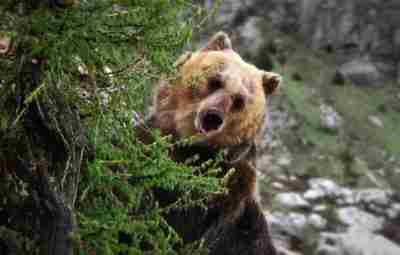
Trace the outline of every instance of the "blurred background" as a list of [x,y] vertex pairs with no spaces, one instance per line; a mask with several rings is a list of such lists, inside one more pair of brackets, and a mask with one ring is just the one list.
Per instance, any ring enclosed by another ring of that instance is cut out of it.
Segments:
[[205,30],[200,35],[201,42],[220,29],[228,32],[233,42],[233,47],[247,60],[264,69],[280,73],[285,78],[280,93],[270,98],[268,128],[259,143],[259,153],[258,168],[260,176],[259,189],[260,197],[272,226],[274,237],[284,254],[392,254],[400,254],[400,70],[400,1],[360,0],[338,1],[320,0],[227,0],[223,1],[201,1],[214,14]]

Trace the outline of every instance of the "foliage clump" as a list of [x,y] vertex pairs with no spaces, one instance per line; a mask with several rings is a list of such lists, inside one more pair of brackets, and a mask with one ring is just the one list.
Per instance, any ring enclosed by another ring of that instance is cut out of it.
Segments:
[[[194,194],[199,197],[218,190],[217,180],[207,174],[193,175],[194,169],[171,161],[168,157],[168,151],[172,146],[168,137],[160,137],[156,131],[149,130],[155,138],[155,142],[145,146],[135,138],[134,127],[138,120],[138,112],[143,112],[153,85],[163,73],[173,73],[173,60],[190,39],[195,21],[194,14],[200,10],[188,0],[161,0],[31,1],[5,0],[0,5],[0,42],[10,42],[7,51],[0,51],[0,188],[3,198],[0,202],[0,213],[5,214],[6,221],[0,221],[0,251],[9,239],[1,234],[12,231],[20,241],[18,252],[24,252],[45,254],[46,241],[43,233],[46,212],[53,209],[45,198],[46,191],[53,191],[57,199],[49,200],[72,211],[76,222],[70,237],[78,254],[174,254],[181,240],[160,215],[171,208],[202,202],[192,200]],[[183,194],[176,203],[163,207],[152,196],[151,189],[162,189]],[[39,181],[50,188],[45,190],[36,185]],[[12,213],[16,211],[25,211],[17,216]],[[26,218],[31,218],[32,224],[26,224]],[[213,163],[205,168],[214,168]]]

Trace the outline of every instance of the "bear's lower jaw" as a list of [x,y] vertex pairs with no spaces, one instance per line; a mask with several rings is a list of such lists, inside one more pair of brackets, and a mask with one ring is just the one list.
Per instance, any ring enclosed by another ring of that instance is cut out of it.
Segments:
[[223,129],[225,123],[224,118],[224,114],[220,111],[212,109],[210,110],[206,110],[199,113],[196,118],[195,125],[197,130],[203,134],[208,136],[209,135],[214,135],[219,132]]

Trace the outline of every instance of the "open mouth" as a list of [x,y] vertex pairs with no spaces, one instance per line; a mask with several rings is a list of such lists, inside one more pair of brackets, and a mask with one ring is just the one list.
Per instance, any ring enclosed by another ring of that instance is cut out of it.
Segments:
[[202,133],[209,133],[213,131],[216,131],[221,129],[224,123],[224,117],[223,113],[213,110],[209,110],[211,111],[207,111],[200,114],[200,123],[199,128]]

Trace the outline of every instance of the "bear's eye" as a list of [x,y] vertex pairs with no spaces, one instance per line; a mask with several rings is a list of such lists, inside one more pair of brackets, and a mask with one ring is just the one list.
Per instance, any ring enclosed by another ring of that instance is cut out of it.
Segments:
[[241,95],[234,95],[232,98],[233,103],[232,106],[232,111],[237,112],[237,111],[241,111],[244,108],[245,104],[245,98]]
[[223,80],[221,76],[222,75],[216,75],[208,79],[208,89],[209,93],[212,93],[222,88],[223,88],[224,84],[223,85]]

